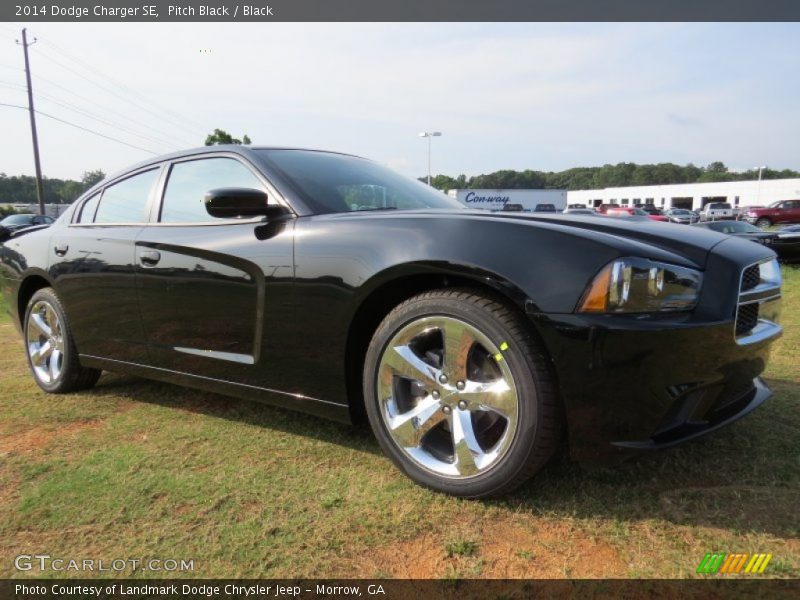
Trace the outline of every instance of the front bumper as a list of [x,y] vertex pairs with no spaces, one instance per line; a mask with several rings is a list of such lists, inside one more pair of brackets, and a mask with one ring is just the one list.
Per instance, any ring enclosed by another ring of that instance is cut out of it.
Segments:
[[[749,413],[766,400],[772,394],[759,377],[767,363],[771,343],[781,335],[781,328],[773,323],[759,336],[737,341],[734,334],[735,320],[702,324],[691,322],[691,317],[666,319],[601,315],[540,315],[530,315],[551,353],[566,413],[571,456],[582,462],[604,461],[637,450],[661,448],[685,442],[720,428]],[[780,299],[771,308],[777,315]]]

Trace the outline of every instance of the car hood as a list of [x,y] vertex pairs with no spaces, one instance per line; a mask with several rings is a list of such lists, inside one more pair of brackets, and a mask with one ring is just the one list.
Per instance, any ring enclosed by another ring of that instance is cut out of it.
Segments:
[[463,219],[478,219],[488,221],[506,221],[510,224],[559,229],[569,234],[602,238],[606,244],[618,246],[623,251],[627,251],[625,241],[643,244],[681,258],[698,266],[703,267],[712,248],[732,236],[698,228],[682,227],[672,223],[655,221],[647,217],[634,216],[621,218],[601,216],[554,213],[514,213],[492,212],[477,209],[451,210],[426,209],[422,210],[359,211],[329,215],[333,218],[428,218],[433,217]]

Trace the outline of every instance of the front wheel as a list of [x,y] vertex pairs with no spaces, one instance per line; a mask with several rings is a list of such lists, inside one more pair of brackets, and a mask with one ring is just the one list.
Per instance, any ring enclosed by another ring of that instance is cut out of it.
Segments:
[[52,288],[44,288],[35,292],[28,304],[25,317],[24,335],[26,343],[27,357],[29,366],[36,382],[44,391],[51,393],[65,393],[93,387],[101,374],[100,370],[82,367],[79,362],[78,355],[65,313],[58,297]]
[[755,224],[756,226],[763,229],[767,228],[772,224],[769,218],[764,217],[757,219],[757,220]]
[[466,290],[441,290],[419,294],[395,308],[378,327],[367,352],[363,383],[368,418],[382,448],[398,467],[413,480],[432,489],[463,497],[490,497],[509,492],[534,475],[557,450],[561,431],[561,416],[554,377],[542,346],[531,334],[527,324],[517,312],[493,298]]

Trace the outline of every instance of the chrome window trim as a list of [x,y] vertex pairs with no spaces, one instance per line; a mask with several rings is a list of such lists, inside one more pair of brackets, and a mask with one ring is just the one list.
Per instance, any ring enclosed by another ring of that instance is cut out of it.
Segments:
[[[109,181],[90,195],[75,204],[68,227],[107,226],[143,226],[147,224],[153,200],[154,190],[158,190],[163,176],[163,171],[164,163],[160,162],[142,167],[133,171],[125,173]],[[93,218],[96,218],[97,211],[102,203],[104,192],[110,187],[130,178],[157,169],[160,171],[155,184],[151,189],[144,207],[144,211],[145,215],[142,221],[134,222],[104,223],[81,223],[76,221],[80,216],[84,205],[98,194],[100,194],[98,205],[95,209],[95,214]]]
[[264,188],[269,198],[273,199],[276,203],[287,208],[293,215],[297,215],[293,208],[256,166],[243,156],[236,153],[221,151],[220,152],[206,153],[198,155],[190,155],[170,160],[166,162],[163,176],[157,187],[157,194],[147,226],[162,226],[181,227],[229,225],[264,222],[264,217],[256,217],[245,220],[230,219],[196,222],[161,223],[161,217],[165,194],[169,183],[169,179],[172,169],[177,164],[219,158],[226,158],[236,160],[251,172]]

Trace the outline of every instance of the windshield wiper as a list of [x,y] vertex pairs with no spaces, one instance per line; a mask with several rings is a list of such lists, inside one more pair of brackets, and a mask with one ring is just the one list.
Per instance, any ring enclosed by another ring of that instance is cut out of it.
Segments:
[[362,208],[352,211],[353,212],[377,211],[382,210],[397,210],[397,206],[391,206],[389,207],[378,207]]

